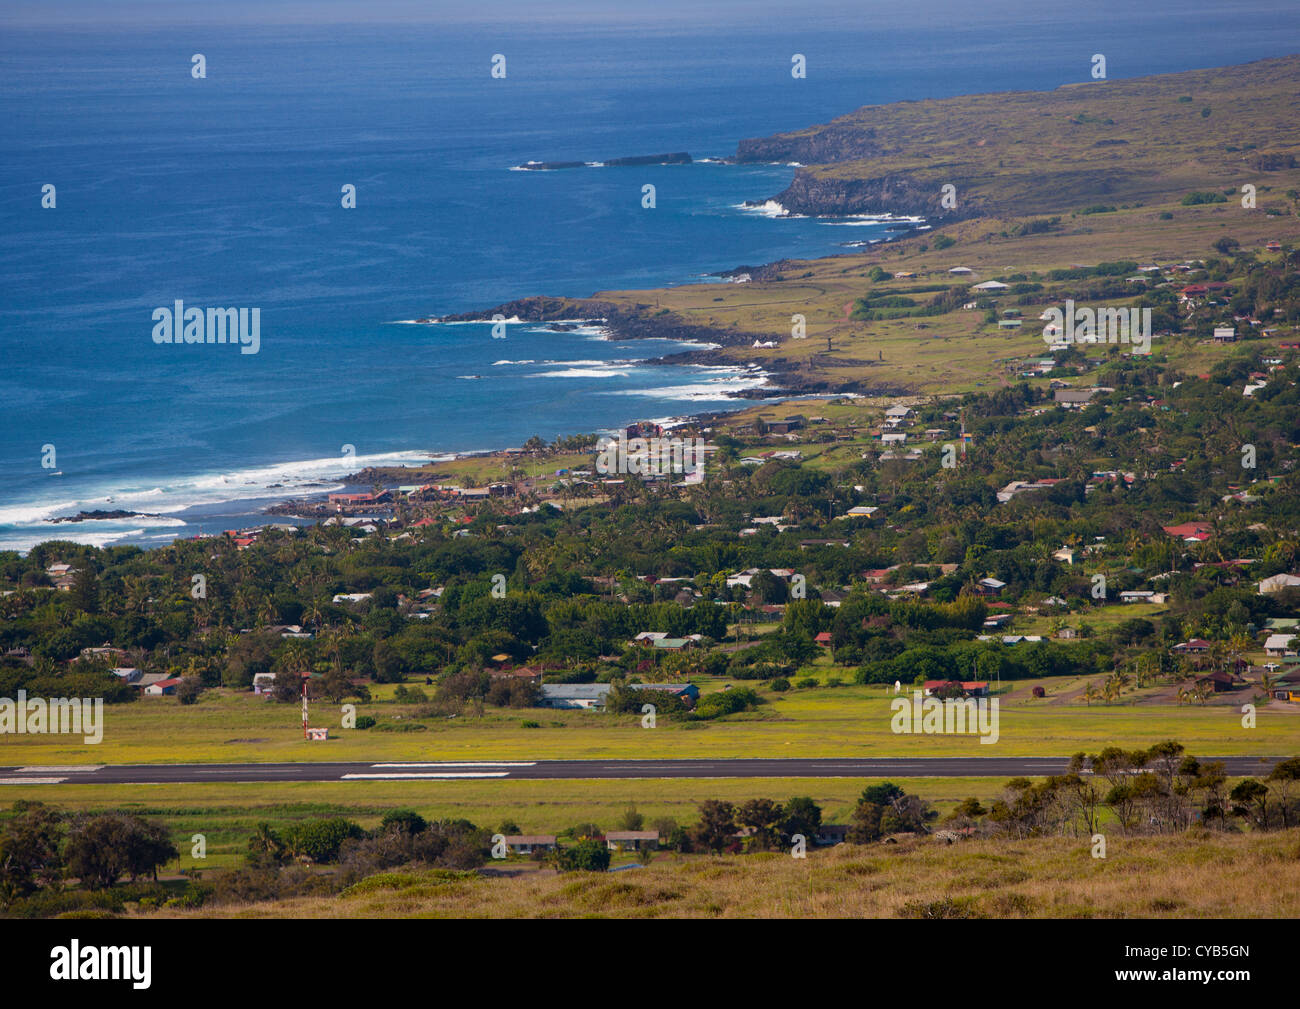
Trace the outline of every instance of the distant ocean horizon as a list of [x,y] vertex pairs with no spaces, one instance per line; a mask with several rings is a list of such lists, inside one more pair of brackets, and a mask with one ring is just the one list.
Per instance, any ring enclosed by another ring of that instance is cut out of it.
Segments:
[[[1087,79],[1092,52],[1106,53],[1111,78],[1164,73],[1287,54],[1300,36],[1300,11],[1272,16],[1268,32],[1206,2],[1163,9],[1040,14],[1009,32],[993,15],[954,26],[864,22],[860,30],[820,27],[628,31],[555,25],[522,28],[399,26],[7,30],[0,38],[0,94],[9,113],[0,124],[0,346],[0,549],[26,550],[44,539],[157,546],[178,537],[263,522],[267,502],[341,486],[340,476],[366,466],[434,458],[744,404],[725,393],[762,386],[756,369],[657,365],[649,359],[691,348],[675,342],[614,340],[593,321],[566,333],[520,323],[495,340],[488,324],[410,325],[415,318],[478,310],[530,295],[588,296],[597,292],[723,280],[711,274],[743,265],[844,253],[846,242],[887,238],[884,222],[775,217],[770,209],[743,206],[781,192],[796,170],[792,165],[690,165],[510,172],[525,161],[589,161],[683,150],[698,159],[731,156],[739,140],[820,123],[864,105],[989,91],[1046,89]],[[260,308],[260,349],[155,344],[151,312],[180,300],[191,306]],[[144,511],[161,517],[52,524],[51,519],[91,509]],[[791,79],[791,54],[807,55],[808,79]],[[191,54],[205,55],[207,79],[190,77]],[[489,76],[492,54],[506,55],[506,79]],[[40,208],[43,185],[56,186],[57,209]],[[356,186],[356,209],[339,206],[342,186]],[[643,184],[656,186],[656,209],[641,208]]]

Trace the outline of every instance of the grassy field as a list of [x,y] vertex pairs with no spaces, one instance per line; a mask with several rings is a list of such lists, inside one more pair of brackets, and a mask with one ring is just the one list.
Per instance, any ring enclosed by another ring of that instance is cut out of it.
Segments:
[[958,192],[956,214],[1042,213],[1138,200],[1152,204],[1192,189],[1236,189],[1245,181],[1293,177],[1260,157],[1267,152],[1284,155],[1300,152],[1300,126],[1293,113],[1300,58],[1294,55],[1233,66],[1122,80],[1088,80],[1088,65],[1080,63],[1080,82],[1048,91],[995,93],[863,107],[826,123],[748,143],[739,154],[759,160],[814,162],[798,181],[821,187],[821,204],[841,194],[871,194],[895,205],[880,208],[931,215],[941,213],[940,186],[951,182]]
[[506,878],[424,871],[387,873],[365,879],[336,897],[299,898],[261,904],[212,907],[195,912],[162,911],[166,917],[754,917],[1118,917],[1165,918],[1295,917],[1300,914],[1300,830],[1265,835],[1220,835],[1201,831],[1163,838],[1107,837],[1107,858],[1093,859],[1087,839],[973,840],[950,845],[933,838],[865,846],[843,845],[796,860],[783,853],[722,857],[657,854],[648,867],[609,874],[563,874],[537,869]]
[[[185,868],[215,868],[236,865],[258,823],[278,825],[332,815],[348,817],[371,830],[390,809],[414,809],[427,819],[463,818],[492,829],[511,819],[526,833],[556,833],[585,822],[614,830],[622,814],[633,805],[649,824],[665,816],[687,825],[698,820],[698,804],[709,797],[739,802],[758,796],[783,802],[794,796],[809,796],[821,806],[825,822],[846,823],[867,781],[859,778],[777,778],[769,779],[693,779],[485,781],[481,780],[206,784],[191,785],[7,786],[0,792],[0,809],[20,799],[43,800],[70,811],[122,810],[165,821],[182,856],[166,868],[169,873]],[[907,791],[933,803],[942,816],[971,795],[986,802],[1002,794],[1003,777],[897,779]],[[207,841],[207,859],[191,858],[191,836],[201,832]]]
[[[104,740],[97,746],[67,735],[7,735],[0,753],[5,765],[46,765],[95,763],[422,760],[453,759],[574,759],[702,757],[999,756],[1067,755],[1118,741],[1132,747],[1174,738],[1196,754],[1291,754],[1300,750],[1300,708],[1279,701],[1260,711],[1256,729],[1243,729],[1238,707],[1250,699],[1248,690],[1231,695],[1235,704],[1192,706],[1135,704],[1139,691],[1112,705],[1063,704],[1060,700],[1083,686],[1076,677],[1004,684],[997,744],[981,744],[975,736],[894,734],[890,728],[892,687],[848,685],[778,692],[759,690],[768,702],[754,711],[707,722],[660,720],[655,730],[641,729],[639,716],[611,716],[600,712],[488,709],[483,716],[417,717],[414,707],[384,701],[356,707],[358,714],[376,714],[380,724],[370,730],[340,729],[340,708],[323,702],[313,705],[312,725],[331,725],[330,741],[303,741],[298,706],[272,703],[248,693],[214,689],[196,705],[182,706],[173,698],[152,698],[105,708]],[[1044,686],[1048,696],[1037,700],[1029,695],[1036,682]],[[700,676],[702,691],[718,685]],[[538,728],[524,728],[524,721],[537,721]]]

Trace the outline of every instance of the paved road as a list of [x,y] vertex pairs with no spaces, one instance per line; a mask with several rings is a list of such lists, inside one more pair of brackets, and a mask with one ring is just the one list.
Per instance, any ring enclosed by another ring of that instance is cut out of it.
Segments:
[[[803,777],[810,778],[1040,776],[1064,772],[1069,759],[1045,757],[902,757],[896,758],[714,759],[475,761],[348,763],[310,762],[225,764],[164,764],[0,767],[0,784],[124,784],[230,782],[304,782],[331,781],[497,779],[686,779]],[[1199,758],[1203,761],[1222,760],[1230,776],[1263,776],[1281,757],[1232,756]]]

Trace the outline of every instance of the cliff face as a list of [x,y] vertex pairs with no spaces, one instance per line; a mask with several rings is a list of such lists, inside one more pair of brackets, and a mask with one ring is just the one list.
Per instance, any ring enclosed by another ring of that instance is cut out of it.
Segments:
[[778,135],[764,138],[753,138],[740,141],[735,160],[742,163],[765,162],[796,162],[821,164],[880,156],[883,151],[874,128],[846,127],[831,124],[807,133]]
[[[1294,173],[1300,162],[1300,119],[1294,114],[1300,81],[1300,54],[1241,65],[1142,78],[1080,82],[1041,92],[1007,92],[865,106],[824,124],[738,143],[735,162],[796,162],[803,166],[786,192],[773,197],[794,212],[823,215],[888,212],[948,219],[987,215],[1018,216],[1086,209],[1101,204],[1173,202],[1194,190],[1240,188],[1243,170],[1255,173],[1283,192],[1296,180],[1271,173]],[[941,216],[939,189],[947,183],[956,186],[958,208]],[[1188,96],[1213,94],[1213,107]]]
[[945,210],[940,207],[941,184],[901,173],[866,179],[834,177],[800,168],[788,188],[773,198],[792,213],[815,215],[844,215],[874,213],[887,213],[925,217],[927,221],[954,220],[975,215],[980,211],[976,202],[964,200],[957,210]]

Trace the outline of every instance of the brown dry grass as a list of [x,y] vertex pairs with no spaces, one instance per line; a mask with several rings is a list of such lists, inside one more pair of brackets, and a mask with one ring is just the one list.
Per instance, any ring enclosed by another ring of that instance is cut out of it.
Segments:
[[1085,839],[973,840],[950,845],[934,837],[810,852],[804,861],[781,854],[712,857],[660,854],[648,867],[612,874],[525,872],[508,879],[430,872],[384,874],[339,897],[295,899],[266,904],[205,909],[199,912],[162,912],[168,916],[277,917],[800,917],[1062,917],[1211,918],[1300,916],[1300,829],[1266,835],[1224,834],[1196,831],[1173,837],[1108,837],[1108,858],[1094,860]]

